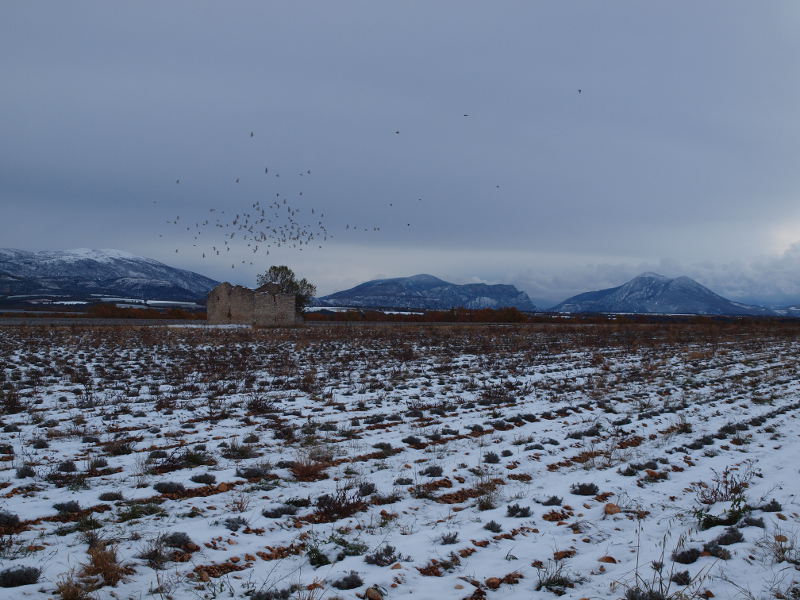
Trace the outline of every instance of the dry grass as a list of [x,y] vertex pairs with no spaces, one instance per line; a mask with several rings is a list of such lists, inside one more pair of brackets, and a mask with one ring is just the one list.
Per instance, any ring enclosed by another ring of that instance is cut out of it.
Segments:
[[115,586],[136,571],[131,567],[120,563],[117,556],[117,551],[115,547],[102,544],[98,544],[87,551],[89,561],[82,566],[80,573],[81,579],[89,584],[90,589],[97,589],[104,586]]

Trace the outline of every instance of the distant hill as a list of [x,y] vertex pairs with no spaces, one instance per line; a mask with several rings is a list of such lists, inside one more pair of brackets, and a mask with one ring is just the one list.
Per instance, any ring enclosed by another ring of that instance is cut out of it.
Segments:
[[733,302],[715,293],[688,277],[680,277],[671,279],[655,273],[645,273],[620,286],[602,290],[583,293],[572,297],[555,306],[551,310],[556,312],[579,313],[603,312],[608,313],[653,313],[676,314],[739,315],[774,315],[775,313],[766,308]]
[[440,310],[461,307],[472,309],[510,307],[514,307],[524,311],[535,311],[536,307],[527,295],[512,285],[465,284],[461,285],[450,283],[431,275],[422,274],[412,276],[368,281],[350,289],[334,293],[317,299],[316,305],[381,308],[399,308]]
[[12,249],[0,249],[0,296],[29,295],[63,295],[73,297],[88,297],[95,294],[136,298],[184,301],[202,300],[218,282],[193,272],[172,267],[155,260],[141,257],[117,250],[97,250],[81,249],[57,251],[28,251]]

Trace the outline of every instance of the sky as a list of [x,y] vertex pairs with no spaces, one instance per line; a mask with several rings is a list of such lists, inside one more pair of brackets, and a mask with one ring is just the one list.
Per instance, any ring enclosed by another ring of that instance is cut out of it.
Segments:
[[[8,0],[0,4],[0,247],[28,249],[116,248],[247,286],[271,264],[285,264],[317,284],[320,295],[376,278],[428,273],[456,282],[514,283],[544,307],[579,292],[618,285],[644,271],[690,276],[732,299],[772,304],[800,303],[800,35],[800,5],[795,0],[760,2],[734,0],[600,1],[347,0],[228,2],[138,0],[134,2]],[[298,210],[295,220],[317,224],[321,212],[329,238],[299,249],[286,245],[253,251],[237,239],[219,256],[209,248],[222,245],[223,229],[206,226],[197,240],[183,227],[215,216],[239,214],[277,199]]]

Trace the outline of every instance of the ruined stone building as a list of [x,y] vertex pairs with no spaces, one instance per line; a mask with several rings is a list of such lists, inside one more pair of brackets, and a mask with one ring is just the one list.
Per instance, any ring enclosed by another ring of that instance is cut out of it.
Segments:
[[209,294],[207,302],[207,319],[209,324],[244,324],[260,327],[292,326],[302,323],[302,317],[296,315],[294,294],[280,293],[276,286],[268,284],[254,290],[225,282],[213,289]]

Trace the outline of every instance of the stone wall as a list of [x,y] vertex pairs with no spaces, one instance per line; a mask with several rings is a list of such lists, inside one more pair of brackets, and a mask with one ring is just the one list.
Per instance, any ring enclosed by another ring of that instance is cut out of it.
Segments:
[[209,324],[244,324],[263,327],[290,326],[296,325],[300,319],[295,313],[295,296],[290,294],[270,293],[266,291],[254,290],[241,286],[234,286],[226,282],[213,289],[209,294],[207,302],[207,319]]

